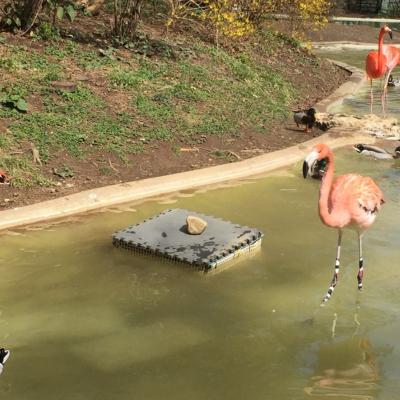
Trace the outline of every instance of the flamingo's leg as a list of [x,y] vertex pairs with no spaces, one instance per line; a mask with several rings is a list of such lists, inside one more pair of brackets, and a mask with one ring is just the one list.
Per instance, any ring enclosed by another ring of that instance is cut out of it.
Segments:
[[387,90],[388,80],[390,75],[392,71],[393,70],[389,70],[386,75],[384,80],[384,84],[382,93],[381,97],[382,105],[383,115],[385,115],[385,108],[384,103],[386,99],[387,101]]
[[370,79],[370,112],[372,115],[373,99],[373,94],[372,83],[372,79]]
[[358,289],[361,290],[362,290],[363,285],[362,281],[363,279],[364,269],[363,265],[362,246],[362,235],[363,234],[359,233],[359,268],[357,277],[358,285]]
[[333,277],[328,290],[322,301],[321,306],[325,305],[325,304],[330,298],[337,284],[339,276],[340,258],[341,247],[342,231],[343,230],[339,229],[338,232],[337,255],[336,253],[335,269]]
[[388,81],[392,71],[389,71],[387,76],[386,83],[385,98],[386,102],[388,102],[388,93],[387,89],[388,85]]

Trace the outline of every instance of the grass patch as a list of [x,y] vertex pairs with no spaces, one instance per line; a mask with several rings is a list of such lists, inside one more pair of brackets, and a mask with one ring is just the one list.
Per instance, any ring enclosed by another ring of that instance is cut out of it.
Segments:
[[192,128],[195,134],[216,135],[221,136],[225,134],[229,134],[233,132],[235,128],[235,123],[230,119],[224,120],[220,118],[212,116],[205,116],[199,124],[197,124]]
[[173,107],[168,104],[167,98],[157,101],[160,97],[155,96],[155,100],[146,96],[139,94],[135,100],[135,105],[139,113],[149,117],[154,121],[162,122],[172,117],[174,113]]
[[85,50],[79,49],[74,52],[74,59],[77,65],[78,66],[85,69],[85,70],[89,70],[101,68],[114,65],[115,63],[114,61],[107,57],[102,56],[97,52],[93,50]]
[[167,127],[160,126],[160,127],[149,128],[141,131],[141,136],[144,138],[150,141],[157,140],[168,141],[172,139],[173,135],[170,129]]
[[[92,152],[104,160],[110,151],[126,164],[132,161],[130,156],[145,151],[147,146],[156,141],[176,143],[183,137],[205,135],[231,136],[240,134],[243,128],[255,132],[268,132],[268,122],[272,119],[283,118],[289,113],[289,106],[297,92],[284,78],[282,74],[248,53],[230,54],[222,48],[216,48],[199,42],[190,48],[186,55],[175,61],[171,58],[154,56],[146,58],[133,53],[122,61],[117,57],[101,56],[97,49],[68,40],[51,37],[54,32],[44,32],[50,39],[42,49],[29,49],[20,46],[0,45],[0,71],[3,75],[4,92],[19,96],[29,102],[37,101],[34,108],[29,104],[28,113],[24,114],[10,108],[0,107],[0,118],[7,118],[8,132],[0,137],[0,146],[4,151],[31,142],[38,148],[43,162],[51,162],[61,149],[83,160]],[[3,167],[9,170],[17,185],[52,185],[51,180],[46,180],[27,157],[15,155],[13,164],[11,159],[4,159]],[[75,92],[56,91],[51,85],[51,81],[66,79],[79,84]],[[279,49],[284,40],[268,32],[269,47]],[[83,70],[91,70],[84,85],[80,85],[77,76]],[[96,83],[105,79],[108,87],[99,88]],[[216,157],[232,157],[227,154],[212,154]],[[111,171],[106,167],[101,173],[107,175]],[[123,104],[121,99],[128,98],[128,102]],[[62,167],[63,163],[60,159],[57,165]]]
[[25,187],[42,186],[46,187],[54,185],[54,182],[50,179],[46,178],[42,173],[37,170],[30,160],[24,156],[20,157],[8,156],[0,156],[0,164],[2,168],[6,170],[11,177],[13,186],[18,187],[16,188]]
[[44,51],[46,55],[52,56],[60,60],[77,53],[79,48],[77,44],[71,40],[67,40],[63,42],[65,43],[56,42],[50,43],[50,44],[46,46]]

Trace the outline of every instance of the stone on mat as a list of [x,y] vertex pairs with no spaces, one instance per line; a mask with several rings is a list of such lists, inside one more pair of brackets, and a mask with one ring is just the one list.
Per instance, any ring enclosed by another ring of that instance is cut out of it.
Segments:
[[196,235],[203,233],[207,226],[207,222],[200,218],[195,216],[189,215],[186,220],[187,224],[187,230],[189,234]]

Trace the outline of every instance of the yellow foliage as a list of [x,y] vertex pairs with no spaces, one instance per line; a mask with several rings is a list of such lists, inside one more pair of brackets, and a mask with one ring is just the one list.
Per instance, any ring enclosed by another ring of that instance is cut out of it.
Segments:
[[211,25],[215,33],[215,39],[218,44],[220,34],[227,37],[241,37],[249,34],[254,31],[254,26],[247,15],[238,8],[236,1],[230,0],[205,0],[204,3],[208,6],[203,9],[200,15],[200,19]]
[[292,34],[302,38],[305,36],[299,32],[320,30],[329,22],[327,16],[332,3],[328,0],[295,0],[292,4],[291,12],[290,12],[292,19]]
[[326,0],[297,0],[297,6],[299,14],[299,17],[303,22],[308,23],[308,27],[314,30],[322,28],[328,21],[326,16],[329,10],[330,6],[330,2]]
[[331,5],[329,0],[164,0],[168,5],[169,12],[165,21],[166,28],[174,27],[176,22],[181,21],[195,22],[204,28],[212,30],[217,44],[221,36],[233,38],[242,37],[251,34],[258,28],[263,27],[266,17],[274,13],[284,13],[289,15],[292,23],[292,36],[300,38],[305,38],[301,32],[320,29],[328,22],[327,15]]

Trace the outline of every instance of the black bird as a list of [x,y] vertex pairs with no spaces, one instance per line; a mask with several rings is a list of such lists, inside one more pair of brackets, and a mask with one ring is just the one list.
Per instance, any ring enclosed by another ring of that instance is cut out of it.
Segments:
[[10,355],[10,351],[3,348],[0,348],[0,374],[2,373],[4,366],[4,365],[8,359]]
[[388,86],[390,86],[395,87],[400,86],[400,80],[398,79],[393,79],[393,76],[391,75],[389,75],[388,82]]
[[301,125],[305,125],[305,131],[306,133],[311,132],[312,129],[316,121],[316,117],[315,116],[316,111],[314,108],[310,108],[307,110],[295,111],[293,117],[298,128],[300,124]]
[[316,160],[312,165],[310,169],[311,172],[310,173],[311,177],[315,179],[322,179],[322,178],[324,175],[328,162],[326,158],[321,160]]
[[376,146],[373,146],[365,144],[357,144],[352,147],[357,151],[357,152],[364,155],[371,156],[377,159],[395,159],[400,158],[400,146],[396,147],[393,154],[388,151]]

